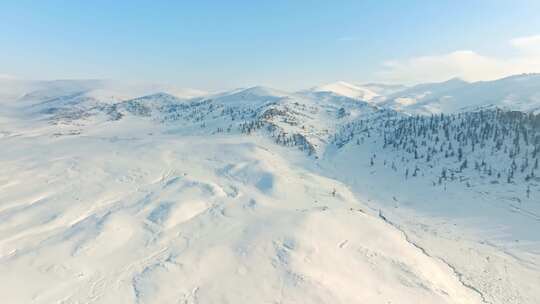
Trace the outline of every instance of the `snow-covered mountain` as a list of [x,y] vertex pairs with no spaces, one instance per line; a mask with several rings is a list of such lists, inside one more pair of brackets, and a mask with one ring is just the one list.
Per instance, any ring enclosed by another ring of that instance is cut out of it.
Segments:
[[492,81],[482,81],[469,83],[459,79],[453,79],[441,83],[421,84],[390,95],[385,98],[384,105],[394,109],[416,114],[426,114],[451,113],[486,107],[492,107],[529,112],[540,112],[540,74],[523,74]]
[[[260,86],[212,94],[179,95],[169,90],[141,88],[142,94],[99,81],[57,82],[14,88],[0,105],[0,279],[0,293],[10,303],[94,302],[99,303],[296,303],[539,303],[540,275],[540,211],[539,199],[540,115],[533,114],[538,75],[521,75],[492,82],[472,83],[457,80],[408,88],[375,84],[356,86],[342,82],[294,93]],[[410,113],[441,113],[445,114],[414,116]]]
[[272,138],[277,142],[285,145],[294,146],[306,151],[311,155],[319,155],[330,141],[332,136],[343,124],[363,117],[383,115],[394,112],[378,108],[366,102],[324,92],[311,94],[295,94],[264,87],[255,87],[190,99],[181,99],[166,93],[158,93],[112,103],[105,103],[93,98],[88,98],[83,94],[62,96],[32,105],[30,109],[39,106],[39,114],[46,114],[49,121],[58,124],[71,125],[74,121],[78,124],[92,124],[98,121],[110,121],[119,120],[126,116],[134,116],[165,124],[185,134],[245,133],[250,134],[256,131]]
[[309,92],[315,92],[313,93],[321,92],[325,92],[347,97],[349,98],[362,100],[365,101],[370,101],[379,96],[380,95],[370,88],[365,87],[352,84],[342,81],[337,82],[323,85],[312,88]]
[[162,92],[166,92],[179,98],[186,99],[206,95],[209,93],[200,90],[185,88],[181,88],[170,85],[163,85],[143,83],[131,83],[109,80],[64,80],[42,81],[35,81],[16,79],[0,79],[0,102],[8,102],[26,106],[37,103],[44,103],[49,102],[53,104],[55,100],[76,99],[77,96],[95,99],[102,103],[112,103],[131,98]]
[[377,94],[381,97],[387,96],[398,92],[407,89],[407,87],[403,85],[392,84],[372,83],[368,83],[366,84],[362,84],[361,86],[368,89]]

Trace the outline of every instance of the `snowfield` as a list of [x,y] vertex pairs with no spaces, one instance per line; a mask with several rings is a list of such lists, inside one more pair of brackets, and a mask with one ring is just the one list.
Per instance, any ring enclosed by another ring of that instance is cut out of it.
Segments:
[[[0,92],[0,294],[4,303],[540,303],[540,188],[534,169],[536,120],[507,120],[487,115],[506,134],[498,151],[490,138],[469,152],[471,141],[463,141],[458,135],[463,124],[449,118],[452,148],[432,150],[430,145],[405,146],[391,129],[392,121],[403,122],[409,114],[384,106],[377,85],[355,86],[340,82],[295,94],[262,87],[210,94],[189,90],[146,90],[141,96],[102,82],[70,83],[5,85]],[[457,155],[445,156],[461,147],[471,165],[458,171]],[[410,132],[407,143],[421,141],[423,132]],[[516,152],[514,134],[526,132],[527,140],[521,138]],[[383,147],[391,138],[396,144],[390,148]],[[448,170],[448,177],[440,177],[442,167]],[[518,160],[514,171],[509,156]],[[523,126],[513,134],[509,126]],[[474,161],[483,163],[475,170]]]
[[470,110],[479,107],[496,107],[522,111],[540,113],[540,74],[522,74],[491,81],[466,82],[460,79],[453,79],[440,83],[434,83],[422,84],[386,95],[382,103],[395,109],[417,114],[447,113]]

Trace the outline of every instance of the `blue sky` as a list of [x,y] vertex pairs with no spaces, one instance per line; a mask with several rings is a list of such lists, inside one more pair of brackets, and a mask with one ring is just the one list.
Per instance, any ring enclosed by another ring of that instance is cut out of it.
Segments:
[[219,89],[260,84],[289,89],[293,89],[339,80],[358,82],[377,81],[412,83],[430,80],[436,81],[455,76],[474,80],[497,77],[516,72],[533,72],[540,67],[540,47],[540,1],[399,1],[233,1],[46,1],[0,1],[0,74],[32,79],[99,78],[159,82],[204,89]]

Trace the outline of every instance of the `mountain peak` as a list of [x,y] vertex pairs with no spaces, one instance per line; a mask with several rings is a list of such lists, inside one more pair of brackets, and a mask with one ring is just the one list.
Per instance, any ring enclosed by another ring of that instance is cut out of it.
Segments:
[[310,91],[318,93],[321,92],[326,92],[351,98],[369,101],[373,99],[378,96],[378,94],[367,88],[349,83],[344,81],[335,82],[319,86],[311,89]]
[[137,99],[177,99],[177,97],[171,94],[164,92],[158,92],[154,93],[136,98]]
[[452,78],[447,80],[440,83],[444,83],[461,84],[466,84],[470,83],[468,82],[463,79],[459,77],[454,77]]
[[269,96],[282,97],[287,95],[289,94],[285,92],[280,90],[269,87],[263,86],[255,86],[236,92],[247,95],[262,96]]

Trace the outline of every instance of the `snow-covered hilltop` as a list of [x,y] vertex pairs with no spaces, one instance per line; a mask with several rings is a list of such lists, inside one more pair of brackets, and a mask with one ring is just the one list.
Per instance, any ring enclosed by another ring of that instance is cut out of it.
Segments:
[[370,101],[374,99],[380,95],[369,87],[365,87],[356,85],[341,81],[332,83],[315,87],[308,91],[316,93],[321,92],[325,92],[343,96],[348,97],[354,99],[358,99],[366,101]]
[[5,79],[0,84],[0,257],[0,292],[8,303],[94,302],[99,303],[358,303],[538,303],[540,299],[540,204],[540,90],[540,75],[520,75],[495,81],[470,83],[455,79],[446,82],[409,87],[375,84],[360,85],[338,82],[292,93],[261,86],[216,93],[159,86],[132,87],[108,81],[25,82]]
[[482,81],[469,83],[459,79],[453,79],[441,83],[421,84],[386,96],[383,104],[394,109],[416,114],[433,114],[466,111],[486,107],[496,107],[504,109],[538,113],[540,109],[540,93],[538,89],[540,85],[540,74],[523,74],[492,81]]

